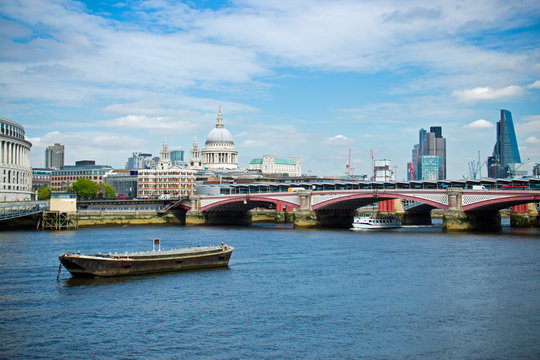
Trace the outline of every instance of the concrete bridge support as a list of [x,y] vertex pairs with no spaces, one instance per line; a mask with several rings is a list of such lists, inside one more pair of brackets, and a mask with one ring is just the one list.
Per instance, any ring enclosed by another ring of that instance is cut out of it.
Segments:
[[514,206],[512,207],[512,211],[510,215],[510,226],[519,228],[536,227],[540,227],[540,218],[537,211],[535,203],[530,203]]
[[382,216],[392,216],[400,218],[403,224],[412,225],[419,225],[420,223],[413,222],[417,219],[414,217],[407,217],[407,213],[404,209],[402,199],[396,198],[398,199],[383,200],[378,203],[378,208],[377,215]]
[[470,211],[466,212],[463,210],[462,195],[462,189],[447,189],[448,201],[448,209],[444,211],[443,220],[443,231],[469,231],[473,230],[486,231],[497,231],[501,230],[500,212],[496,211]]
[[203,225],[207,224],[206,216],[200,209],[200,196],[196,195],[191,195],[189,199],[191,203],[191,209],[186,212],[185,219],[185,225]]
[[295,218],[294,223],[295,227],[315,227],[320,225],[318,217],[311,207],[312,195],[311,191],[299,191],[298,195],[300,198],[300,208],[294,212]]

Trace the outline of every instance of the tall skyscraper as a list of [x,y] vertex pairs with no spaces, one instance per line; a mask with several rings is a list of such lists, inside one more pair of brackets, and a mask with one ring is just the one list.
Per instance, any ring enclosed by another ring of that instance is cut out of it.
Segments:
[[52,146],[48,146],[45,151],[45,168],[59,168],[64,166],[64,145],[56,143]]
[[496,132],[497,130],[497,137],[492,156],[488,157],[488,176],[494,178],[504,178],[514,175],[515,168],[516,164],[522,163],[521,162],[511,111],[500,109],[500,119],[497,123]]
[[[412,152],[412,160],[408,165],[408,180],[437,180],[446,179],[446,139],[442,137],[442,127],[438,126],[433,126],[428,133],[425,129],[420,129],[419,134],[419,143],[414,145]],[[433,170],[435,165],[437,170]],[[428,167],[431,170],[427,171]]]

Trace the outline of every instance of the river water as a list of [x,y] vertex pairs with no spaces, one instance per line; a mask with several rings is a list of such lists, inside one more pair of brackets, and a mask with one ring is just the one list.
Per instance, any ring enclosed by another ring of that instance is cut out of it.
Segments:
[[[499,359],[540,358],[540,231],[506,229],[496,234],[444,234],[439,227],[409,227],[392,231],[366,232],[343,230],[299,230],[273,224],[245,227],[154,227],[82,229],[70,232],[0,232],[0,358],[139,359],[292,359]],[[154,236],[161,238],[164,249],[225,243],[235,247],[229,268],[106,279],[75,279],[64,269],[57,283],[58,257],[62,252],[79,250],[84,253],[150,250]]]

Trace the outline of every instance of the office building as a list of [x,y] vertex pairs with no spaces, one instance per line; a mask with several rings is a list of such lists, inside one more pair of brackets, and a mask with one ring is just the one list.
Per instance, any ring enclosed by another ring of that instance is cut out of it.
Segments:
[[[429,180],[439,180],[446,179],[447,175],[446,164],[446,140],[442,135],[442,127],[433,125],[428,133],[425,129],[420,129],[419,134],[419,143],[414,146],[412,152],[412,161],[407,165],[408,173],[408,180],[428,180],[428,178],[423,178],[424,174],[429,177]],[[438,166],[435,177],[433,179],[433,170],[431,167],[435,162]],[[423,161],[421,157],[428,156],[431,158],[427,158]],[[439,157],[436,161],[432,157]],[[431,169],[429,171],[425,172],[427,168]]]
[[435,155],[421,155],[418,164],[418,169],[419,179],[424,180],[440,180],[439,178],[440,174],[440,170],[442,166],[442,157]]
[[130,158],[129,157],[125,168],[129,170],[132,170],[148,168],[149,164],[150,163],[152,158],[152,154],[140,152],[134,152]]
[[109,185],[115,189],[115,196],[119,198],[123,198],[130,199],[137,197],[137,192],[138,170],[114,170],[109,172],[104,175],[103,180],[105,184]]
[[165,139],[162,149],[160,153],[160,157],[155,169],[144,169],[138,171],[137,186],[137,198],[177,198],[190,195],[196,193],[196,180],[195,171],[186,169],[173,164],[171,160],[170,153]]
[[184,162],[184,150],[176,149],[170,151],[170,158],[173,164],[180,165],[182,165]]
[[395,181],[395,175],[391,165],[391,161],[389,160],[383,159],[385,160],[375,160],[374,163],[374,180],[377,181]]
[[515,170],[521,162],[511,111],[502,109],[500,112],[500,119],[497,123],[496,130],[496,141],[492,156],[488,157],[487,165],[488,167],[488,176],[494,178],[503,178],[515,176]]
[[64,151],[64,145],[56,143],[52,146],[48,146],[45,151],[45,168],[53,168],[58,169],[64,165],[64,160],[65,156]]
[[59,169],[54,169],[51,173],[51,187],[57,190],[64,191],[72,184],[80,178],[85,178],[91,180],[96,184],[103,183],[103,178],[106,173],[112,170],[112,167],[108,165],[96,165],[94,160],[83,160],[75,162],[75,165],[65,165]]
[[41,186],[48,187],[52,186],[51,185],[51,177],[52,169],[42,168],[32,168],[32,189],[33,191],[37,191]]

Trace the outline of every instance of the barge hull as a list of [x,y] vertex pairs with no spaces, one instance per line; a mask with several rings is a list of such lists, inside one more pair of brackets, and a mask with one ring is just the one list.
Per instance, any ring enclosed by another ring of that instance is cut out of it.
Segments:
[[139,259],[135,258],[100,258],[69,254],[64,254],[60,256],[60,261],[65,268],[75,277],[103,277],[132,275],[200,269],[219,267],[227,267],[232,253],[233,248],[229,247],[228,249],[221,252],[190,256],[184,256],[160,258]]

